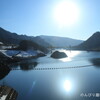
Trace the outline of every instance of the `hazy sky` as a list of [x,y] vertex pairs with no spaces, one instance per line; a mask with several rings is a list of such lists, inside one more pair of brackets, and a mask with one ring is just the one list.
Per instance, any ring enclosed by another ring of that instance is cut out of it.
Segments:
[[55,20],[54,17],[54,10],[58,3],[65,0],[0,0],[0,27],[1,27],[12,32],[15,32],[19,34],[25,34],[33,36],[42,35],[52,35],[56,36],[69,37],[77,39],[81,39],[85,40],[95,32],[98,31],[100,31],[100,0],[70,0],[75,3],[80,11],[80,15],[79,18],[75,24],[69,27],[68,26],[64,27],[61,28]]

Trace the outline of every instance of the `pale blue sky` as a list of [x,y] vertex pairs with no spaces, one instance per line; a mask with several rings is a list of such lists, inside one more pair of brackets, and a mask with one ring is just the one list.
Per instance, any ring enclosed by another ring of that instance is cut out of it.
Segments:
[[59,28],[56,22],[54,21],[53,16],[53,11],[58,2],[64,0],[0,0],[0,27],[1,27],[12,32],[15,32],[19,34],[24,34],[32,36],[43,35],[49,35],[56,36],[69,37],[77,39],[81,39],[85,40],[95,32],[98,31],[100,31],[100,0],[73,0],[78,6],[81,12],[79,21],[73,26],[69,27]]

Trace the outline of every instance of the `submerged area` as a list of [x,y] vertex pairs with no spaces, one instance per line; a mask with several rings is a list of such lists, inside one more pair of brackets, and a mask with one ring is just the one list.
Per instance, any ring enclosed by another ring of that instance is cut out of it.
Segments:
[[[54,59],[50,57],[51,54],[46,55],[48,56],[37,58],[38,59],[26,60],[16,63],[10,65],[10,71],[5,74],[5,77],[1,78],[0,83],[0,85],[4,84],[13,88],[18,92],[18,96],[17,100],[66,100],[64,99],[72,100],[76,99],[78,100],[87,99],[89,100],[96,99],[96,93],[99,93],[100,89],[99,87],[100,83],[100,52],[96,52],[78,51],[73,51],[59,50],[66,53],[68,57],[60,59]],[[90,98],[88,95],[84,96],[85,92],[86,94],[90,93],[94,93],[94,98],[92,94]],[[2,72],[4,71],[0,72],[0,73],[4,73]]]

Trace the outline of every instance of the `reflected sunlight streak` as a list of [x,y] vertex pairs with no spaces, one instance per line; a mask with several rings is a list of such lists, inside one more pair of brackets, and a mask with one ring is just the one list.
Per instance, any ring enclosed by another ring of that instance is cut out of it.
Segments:
[[60,59],[58,59],[64,62],[71,61],[72,61],[72,58],[78,55],[79,53],[80,55],[80,51],[71,51],[63,50],[63,49],[59,51],[64,52],[65,52],[68,57]]
[[63,83],[64,88],[67,92],[71,90],[72,89],[72,85],[70,81],[69,80],[65,80],[64,85]]

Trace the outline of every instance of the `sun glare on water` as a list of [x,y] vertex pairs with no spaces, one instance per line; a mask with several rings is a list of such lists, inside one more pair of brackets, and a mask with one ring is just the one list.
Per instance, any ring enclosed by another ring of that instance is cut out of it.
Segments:
[[79,11],[80,13],[78,6],[76,5],[77,4],[71,1],[65,0],[67,1],[63,1],[57,4],[54,9],[54,18],[56,22],[57,22],[60,27],[70,26],[74,24],[76,23],[74,22],[77,22],[79,18]]
[[63,85],[65,90],[68,91],[70,91],[72,87],[72,85],[70,81],[68,80],[67,79],[64,83],[64,85]]

